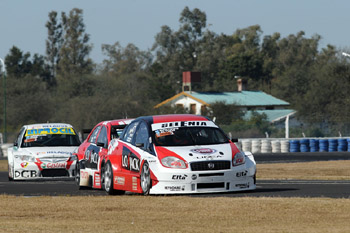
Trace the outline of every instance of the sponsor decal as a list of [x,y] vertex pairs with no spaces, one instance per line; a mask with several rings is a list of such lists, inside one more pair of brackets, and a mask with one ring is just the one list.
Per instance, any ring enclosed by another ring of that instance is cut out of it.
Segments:
[[114,183],[118,185],[125,185],[125,177],[121,177],[117,176],[115,177],[114,178]]
[[172,180],[185,180],[187,177],[187,175],[172,175]]
[[197,156],[194,158],[198,159],[202,159],[213,160],[215,158],[221,158],[224,156],[220,155],[209,155],[211,156],[205,155],[200,155],[202,156]]
[[[72,152],[64,151],[48,151],[47,154],[59,154],[68,155],[72,155]],[[44,153],[46,152],[41,152]]]
[[[97,165],[99,160],[99,156],[98,152],[100,150],[100,148],[92,145],[90,146],[89,146],[87,150],[86,150],[84,154],[85,156],[86,164],[85,164],[87,168],[96,169],[97,169]],[[97,151],[95,150],[99,150]]]
[[85,171],[82,171],[81,169],[80,173],[81,179],[88,179],[89,177],[89,173]]
[[245,188],[249,188],[249,183],[245,183],[241,184],[237,184],[234,186],[242,189]]
[[67,165],[64,161],[64,163],[59,163],[60,162],[56,163],[42,163],[41,165],[41,169],[46,169],[61,168],[66,168],[66,164]]
[[152,124],[152,131],[153,131],[166,128],[170,128],[187,127],[199,127],[197,126],[206,127],[217,127],[213,122],[209,121],[180,121],[178,122],[174,122],[160,123]]
[[248,171],[244,170],[246,171],[238,172],[236,173],[236,177],[242,177],[247,176]]
[[137,190],[137,177],[132,177],[132,190]]
[[54,134],[66,134],[75,135],[73,128],[69,127],[55,127],[53,128],[45,128],[31,129],[27,129],[25,136],[41,135]]
[[29,163],[28,162],[24,162],[20,164],[22,168],[26,168],[27,167]]
[[30,178],[37,177],[37,171],[33,170],[25,170],[21,171],[15,171],[15,178],[20,178],[18,177],[26,178]]
[[200,148],[198,149],[192,149],[191,152],[202,154],[212,154],[216,152],[217,152],[217,150],[209,148]]
[[140,171],[140,160],[135,154],[131,152],[128,148],[124,147],[123,149],[122,156],[122,167],[128,170],[137,172]]
[[96,187],[100,187],[101,185],[101,179],[100,174],[96,173],[94,173],[94,186]]
[[170,191],[184,191],[185,190],[185,186],[165,186],[165,188],[164,186],[165,190]]

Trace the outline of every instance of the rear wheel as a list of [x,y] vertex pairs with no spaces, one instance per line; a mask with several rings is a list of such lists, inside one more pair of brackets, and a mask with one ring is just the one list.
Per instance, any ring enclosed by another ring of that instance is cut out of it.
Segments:
[[119,190],[115,190],[113,186],[113,172],[112,167],[110,162],[108,161],[104,168],[104,188],[106,192],[110,195],[124,194],[125,192],[126,191]]
[[81,189],[80,182],[80,164],[79,160],[76,164],[75,175],[75,182],[79,189]]
[[150,171],[148,162],[145,162],[143,165],[141,172],[140,182],[143,194],[145,195],[149,195],[150,191],[151,185]]

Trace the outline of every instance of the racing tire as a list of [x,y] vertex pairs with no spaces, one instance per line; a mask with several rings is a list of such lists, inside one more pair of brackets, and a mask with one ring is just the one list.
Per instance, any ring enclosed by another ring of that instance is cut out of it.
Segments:
[[104,190],[105,188],[104,189],[105,183],[104,185],[105,181],[105,165],[101,165],[101,172],[100,170],[101,178],[101,189]]
[[110,195],[120,195],[125,193],[125,191],[121,190],[115,190],[113,186],[113,179],[114,181],[113,174],[112,166],[109,160],[104,167],[104,190]]
[[148,162],[144,162],[141,172],[140,179],[140,184],[142,191],[143,195],[149,195],[151,187],[151,183],[150,170]]

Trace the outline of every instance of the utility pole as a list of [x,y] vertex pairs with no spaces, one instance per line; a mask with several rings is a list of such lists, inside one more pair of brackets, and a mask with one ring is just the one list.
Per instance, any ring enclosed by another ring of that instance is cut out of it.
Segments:
[[7,143],[7,132],[6,115],[6,70],[4,60],[0,58],[0,62],[2,70],[3,82],[3,112],[4,110],[3,117],[3,124],[4,128],[3,141],[5,143]]

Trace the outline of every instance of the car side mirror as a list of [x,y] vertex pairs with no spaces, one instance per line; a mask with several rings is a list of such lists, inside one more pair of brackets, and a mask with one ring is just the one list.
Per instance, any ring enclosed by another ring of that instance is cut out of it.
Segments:
[[238,139],[236,138],[231,139],[232,142],[238,142]]
[[96,146],[97,145],[99,147],[101,147],[106,148],[106,147],[105,143],[101,142],[97,142]]
[[137,146],[135,147],[142,148],[144,147],[144,143],[136,143],[135,145]]

